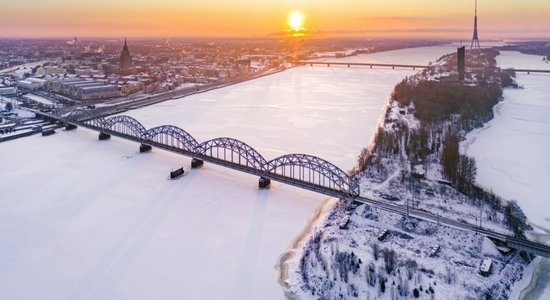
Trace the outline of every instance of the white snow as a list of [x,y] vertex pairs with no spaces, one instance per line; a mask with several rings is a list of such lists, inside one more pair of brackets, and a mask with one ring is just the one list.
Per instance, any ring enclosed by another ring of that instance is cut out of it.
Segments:
[[499,256],[501,255],[496,246],[489,238],[485,237],[482,238],[481,254],[486,255]]
[[[504,89],[504,101],[495,106],[495,117],[481,129],[471,132],[462,146],[467,154],[476,158],[478,169],[477,181],[484,186],[491,189],[496,193],[508,199],[516,199],[535,228],[536,233],[543,242],[550,242],[550,217],[547,204],[550,197],[550,158],[548,154],[550,147],[550,85],[550,76],[538,74],[517,74],[517,81],[524,89]],[[502,51],[496,60],[502,68],[517,68],[550,69],[541,56],[529,55],[511,51]],[[537,282],[532,283],[535,287],[529,288],[531,296],[540,299],[550,299],[550,286],[547,276],[537,276]],[[545,258],[536,262],[536,273],[548,273],[550,266]]]
[[22,77],[25,73],[29,73],[33,70],[32,69],[36,67],[44,64],[50,61],[46,60],[43,60],[43,61],[28,63],[8,68],[2,69],[0,70],[0,74],[8,74],[6,73],[12,74],[17,77]]
[[[276,282],[274,266],[279,255],[306,224],[325,197],[275,183],[269,191],[258,191],[255,177],[211,165],[189,172],[190,159],[156,150],[149,154],[138,154],[138,145],[116,139],[106,142],[98,142],[96,134],[80,128],[77,132],[62,132],[50,137],[35,136],[1,144],[0,203],[0,299],[142,299],[193,298],[238,299],[251,298],[282,299],[282,291]],[[168,179],[169,170],[182,165],[186,166],[187,176],[173,181]]]
[[56,104],[53,101],[46,98],[42,97],[38,95],[32,94],[28,93],[30,94],[26,94],[24,97],[29,99],[33,101],[39,102],[39,103],[51,106],[53,106]]
[[[500,51],[500,55],[497,57],[497,61],[498,65],[502,68],[530,69],[550,70],[550,63],[543,60],[544,56],[531,55],[523,54],[519,52],[515,51]],[[523,75],[520,75],[521,79],[517,81],[523,81]]]
[[[229,136],[243,141],[257,150],[268,159],[291,153],[305,153],[315,155],[328,160],[344,170],[352,168],[361,149],[369,144],[374,134],[380,115],[395,84],[407,76],[418,72],[410,69],[395,70],[382,68],[377,69],[330,67],[317,67],[303,66],[221,89],[215,90],[125,113],[137,119],[148,128],[160,125],[169,124],[177,126],[187,131],[200,142],[222,136]],[[439,57],[449,51],[453,51],[453,47],[441,46],[399,50],[362,55],[366,59],[402,62],[407,55],[412,63],[428,62],[431,57]]]
[[[517,81],[525,89],[505,89],[504,94],[504,100],[495,107],[495,117],[484,127],[469,134],[466,141],[463,145],[467,154],[476,158],[478,169],[477,181],[505,198],[517,200],[531,222],[546,228],[550,228],[550,215],[547,210],[542,209],[550,198],[550,157],[548,153],[550,146],[550,95],[550,75],[522,74],[517,74]],[[544,63],[539,57],[515,52],[511,53],[502,51],[506,65],[518,68],[542,68]],[[538,66],[531,64],[535,61],[539,61]],[[497,59],[500,65],[500,55]]]
[[[284,293],[276,280],[275,264],[278,258],[300,233],[326,197],[273,182],[270,191],[258,191],[258,178],[207,164],[200,170],[189,170],[189,159],[154,149],[152,153],[137,154],[138,145],[114,138],[106,142],[97,141],[97,134],[80,128],[74,132],[59,131],[52,137],[35,136],[0,144],[0,192],[0,279],[0,299],[57,299],[61,298],[114,299],[188,298],[199,299],[282,299]],[[129,112],[147,127],[168,124],[180,126],[201,141],[222,136],[238,138],[254,147],[269,159],[292,152],[304,152],[320,156],[346,170],[353,166],[359,153],[371,140],[381,112],[395,83],[416,71],[354,68],[300,67],[237,85]],[[418,49],[393,52],[396,60],[405,55],[430,57],[434,52]],[[167,180],[169,170],[184,165],[188,174],[175,181]]]
[[389,64],[389,63],[398,64],[421,65],[427,65],[431,62],[434,63],[443,55],[456,52],[458,45],[456,44],[447,44],[445,45],[405,49],[363,54],[335,59],[333,58],[325,59],[331,61],[354,62],[361,63],[361,62]]

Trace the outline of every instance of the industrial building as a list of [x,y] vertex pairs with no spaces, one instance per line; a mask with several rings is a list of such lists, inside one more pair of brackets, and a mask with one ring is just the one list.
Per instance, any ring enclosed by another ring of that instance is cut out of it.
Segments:
[[95,86],[79,87],[76,92],[76,98],[83,100],[94,100],[99,99],[110,98],[120,96],[120,92],[117,86],[111,85],[103,85],[101,86]]
[[17,81],[16,85],[18,89],[29,91],[32,91],[37,90],[44,87],[47,81],[43,79],[37,78],[28,78],[23,80]]
[[85,80],[78,78],[72,78],[74,79],[62,80],[51,80],[47,82],[46,87],[48,91],[65,95],[76,99],[85,100],[92,100],[116,97],[121,95],[120,91],[117,86],[104,83],[92,80]]
[[16,89],[13,87],[0,87],[0,96],[4,96],[8,97],[15,96],[16,94]]

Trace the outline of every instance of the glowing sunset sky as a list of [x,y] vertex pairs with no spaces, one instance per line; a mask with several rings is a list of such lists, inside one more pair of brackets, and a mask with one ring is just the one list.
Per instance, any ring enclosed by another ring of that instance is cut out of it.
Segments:
[[[438,0],[283,0],[124,0],[0,0],[2,11],[0,19],[0,37],[115,37],[126,36],[130,37],[241,36],[262,37],[287,30],[287,16],[294,8],[302,11],[306,17],[305,27],[313,32],[322,32],[328,35],[362,35],[375,37],[388,36],[468,38],[472,30],[474,1],[458,0],[448,1]],[[480,38],[533,37],[550,37],[550,0],[479,0]]]

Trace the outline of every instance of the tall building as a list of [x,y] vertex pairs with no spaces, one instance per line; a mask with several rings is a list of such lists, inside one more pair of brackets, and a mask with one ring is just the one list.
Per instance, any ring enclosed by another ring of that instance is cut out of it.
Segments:
[[477,10],[477,0],[475,2],[475,9],[474,28],[473,36],[472,40],[470,50],[475,49],[480,50],[480,46],[478,36]]
[[458,48],[457,49],[457,68],[459,76],[459,79],[460,81],[464,81],[465,77],[465,46],[463,46]]
[[125,37],[125,42],[120,58],[120,74],[125,75],[131,74],[133,71],[133,67],[132,60],[128,47],[126,38]]

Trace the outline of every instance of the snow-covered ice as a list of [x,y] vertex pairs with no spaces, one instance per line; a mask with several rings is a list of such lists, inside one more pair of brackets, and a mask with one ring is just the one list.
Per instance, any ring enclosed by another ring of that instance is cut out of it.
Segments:
[[305,153],[315,155],[325,159],[346,170],[352,167],[361,148],[366,146],[371,140],[381,111],[394,84],[411,71],[405,71],[350,69],[318,67],[300,67],[244,83],[177,100],[164,102],[147,108],[123,113],[137,119],[148,128],[160,125],[169,124],[179,126],[201,141],[223,136],[239,139],[253,147],[268,159],[291,153]]
[[[346,170],[354,166],[360,150],[368,145],[373,137],[380,115],[395,84],[405,77],[418,72],[408,69],[393,70],[386,68],[373,69],[338,67],[317,67],[303,66],[222,89],[211,91],[177,100],[168,101],[142,109],[124,113],[137,119],[148,128],[166,124],[176,125],[187,131],[200,141],[222,136],[228,136],[242,140],[257,150],[268,159],[291,153],[305,153],[315,155],[325,159]],[[454,50],[451,46],[430,47],[399,50],[356,56],[362,60],[379,59],[402,61],[404,57],[409,57],[412,63],[426,63]]]
[[[507,199],[516,199],[543,242],[550,242],[550,213],[547,208],[550,197],[550,158],[548,154],[550,146],[550,74],[517,74],[517,81],[524,89],[504,89],[504,100],[495,107],[495,117],[481,129],[471,132],[463,144],[463,148],[467,154],[476,158],[478,169],[477,181],[484,186]],[[517,68],[550,69],[549,64],[543,60],[542,56],[528,55],[512,51],[502,51],[496,60],[502,68]],[[535,280],[529,289],[529,299],[550,299],[549,276],[534,276]],[[536,273],[544,274],[550,272],[550,264],[546,258],[537,263]]]
[[[189,170],[189,159],[154,149],[152,153],[138,154],[138,145],[115,138],[106,142],[98,142],[96,134],[81,128],[74,132],[59,131],[52,137],[36,136],[0,144],[0,192],[0,298],[7,299],[149,299],[153,298],[232,299],[282,299],[284,293],[276,280],[275,265],[279,257],[302,231],[326,197],[276,183],[267,191],[258,191],[256,177],[207,164],[201,170]],[[147,127],[165,124],[177,125],[191,133],[200,141],[221,136],[229,136],[243,140],[269,158],[292,152],[304,152],[322,157],[345,169],[353,167],[360,150],[370,142],[380,114],[395,83],[415,71],[353,68],[301,67],[237,85],[128,112]],[[167,180],[169,170],[184,165],[188,174],[175,181]],[[422,48],[393,52],[396,58],[406,55],[422,57]],[[426,50],[425,60],[431,60],[432,50]]]
[[1,273],[0,294],[2,299],[110,299],[195,298],[240,299],[268,295],[272,298],[281,298],[282,293],[276,283],[274,266],[278,255],[307,222],[324,198],[315,194],[276,184],[268,191],[258,191],[257,178],[218,167],[208,165],[177,180],[168,180],[168,172],[183,164],[189,172],[189,159],[157,150],[149,154],[138,154],[138,145],[117,139],[107,142],[98,142],[96,133],[80,129],[75,132],[62,132],[48,138],[36,136],[2,144],[0,187],[2,194],[0,205],[0,249]]
[[[476,158],[478,166],[478,174],[477,181],[505,198],[517,200],[531,222],[539,226],[550,228],[550,214],[548,210],[542,209],[550,199],[550,158],[548,154],[550,147],[550,97],[550,75],[518,74],[517,81],[524,89],[504,89],[504,100],[495,106],[495,117],[486,126],[469,134],[464,145],[466,153]],[[503,52],[497,59],[500,65],[519,68],[535,68],[542,69],[545,64],[541,57],[513,52]],[[501,56],[504,61],[501,65]]]
[[457,51],[458,44],[446,44],[444,45],[404,49],[372,53],[346,57],[336,59],[334,58],[328,58],[324,60],[330,61],[353,62],[359,63],[364,62],[372,63],[391,64],[428,65],[430,63],[434,63],[442,56],[446,54],[453,53]]
[[[550,70],[550,62],[543,60],[544,56],[522,54],[522,53],[515,51],[501,51],[499,56],[497,57],[497,61],[498,65],[502,68],[530,69]],[[529,78],[520,74],[519,82]]]

